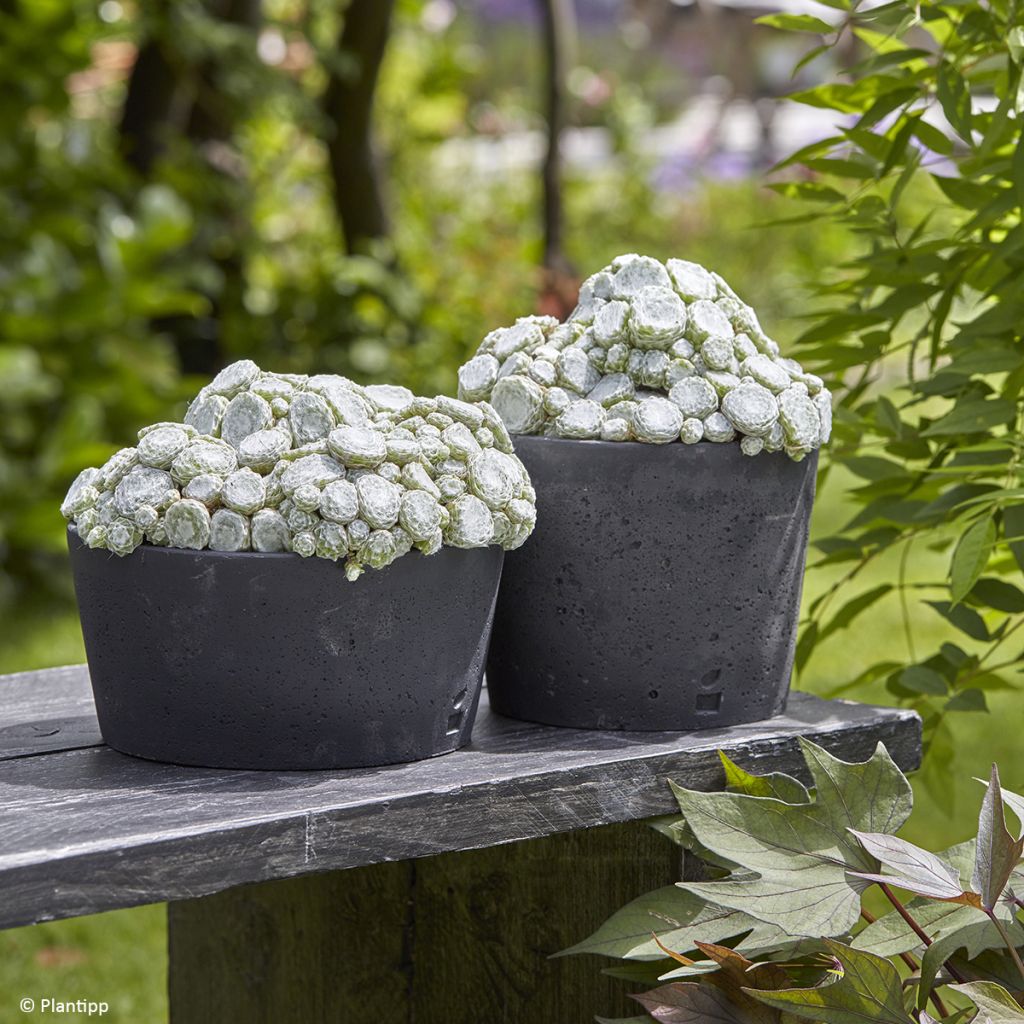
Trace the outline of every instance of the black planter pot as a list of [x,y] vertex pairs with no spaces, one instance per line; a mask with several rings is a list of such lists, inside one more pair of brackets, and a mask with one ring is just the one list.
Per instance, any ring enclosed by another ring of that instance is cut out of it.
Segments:
[[143,546],[125,558],[85,547],[72,528],[68,536],[75,584],[100,728],[107,744],[127,754],[180,764],[253,769],[310,769],[373,766],[421,759],[449,752],[468,742],[476,712],[503,557],[500,548],[466,550],[447,548],[428,558],[412,552],[381,571],[368,571],[355,583],[347,582],[341,564],[289,554],[224,553]]
[[569,727],[642,730],[685,730],[725,726],[769,718],[783,709],[791,675],[817,457],[796,464],[782,453],[745,457],[736,444],[654,445],[519,436],[514,444],[537,489],[538,526],[527,544],[507,555],[487,670],[491,707],[511,717]]

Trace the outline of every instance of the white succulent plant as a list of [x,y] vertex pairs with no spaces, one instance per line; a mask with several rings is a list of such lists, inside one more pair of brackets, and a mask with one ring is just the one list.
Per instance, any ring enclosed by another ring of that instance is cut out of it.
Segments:
[[746,455],[783,450],[797,462],[830,439],[831,398],[821,379],[780,354],[779,347],[763,330],[754,311],[741,301],[721,277],[692,262],[670,258],[665,265],[651,258],[628,253],[583,282],[577,307],[564,324],[551,317],[531,316],[486,335],[475,354],[459,371],[459,398],[491,403],[510,433],[659,444],[737,441]]
[[446,397],[423,398],[397,386],[362,386],[334,375],[303,376],[266,373],[248,359],[225,368],[190,404],[183,423],[160,423],[141,429],[137,446],[119,450],[103,467],[85,469],[73,483],[60,509],[87,545],[127,556],[142,543],[227,552],[288,552],[344,561],[348,579],[356,579],[366,566],[381,568],[413,549],[432,555],[444,545],[472,548],[496,544],[509,551],[522,544],[534,528],[536,497],[525,468],[513,451],[509,432],[493,408],[487,403]]

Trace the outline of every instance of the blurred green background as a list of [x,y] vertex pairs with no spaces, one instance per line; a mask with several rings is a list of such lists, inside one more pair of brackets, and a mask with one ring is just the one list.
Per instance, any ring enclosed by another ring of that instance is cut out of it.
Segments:
[[[59,500],[74,473],[127,443],[142,424],[181,417],[185,397],[228,360],[246,355],[270,370],[338,371],[364,381],[395,380],[427,393],[454,390],[455,370],[488,331],[529,312],[567,312],[575,283],[622,251],[685,257],[718,270],[751,305],[783,347],[800,333],[821,271],[855,257],[859,240],[830,221],[764,227],[792,213],[790,201],[765,187],[763,173],[773,160],[823,131],[774,102],[800,49],[740,11],[705,20],[681,4],[604,1],[578,5],[579,25],[566,60],[561,204],[553,223],[538,170],[551,111],[546,100],[540,5],[529,0],[398,0],[390,15],[373,113],[376,189],[387,220],[373,224],[374,198],[340,149],[361,147],[358,89],[386,3],[315,0],[101,0],[0,0],[0,661],[3,673],[85,660],[64,557]],[[152,907],[0,933],[0,1024],[21,1019],[17,995],[49,993],[107,1000],[117,1022],[165,1020],[163,908]],[[1021,788],[1024,768],[1014,760],[1024,712],[1012,692],[990,695],[991,713],[946,715],[933,744],[934,768],[915,781],[920,812],[908,837],[941,848],[969,834],[981,795],[970,781],[998,757],[1008,786]],[[816,648],[799,685],[826,695],[881,658],[906,659],[904,627],[882,604]],[[853,477],[837,469],[820,492],[813,529],[821,537],[849,518]],[[916,552],[911,577],[924,581],[945,576],[945,555]],[[863,591],[895,577],[893,559],[883,556],[862,577]],[[821,593],[839,573],[829,567],[809,574],[806,601]],[[914,627],[939,643],[950,627],[937,616]],[[881,680],[848,695],[890,702]],[[802,74],[821,81],[831,66],[810,64]]]

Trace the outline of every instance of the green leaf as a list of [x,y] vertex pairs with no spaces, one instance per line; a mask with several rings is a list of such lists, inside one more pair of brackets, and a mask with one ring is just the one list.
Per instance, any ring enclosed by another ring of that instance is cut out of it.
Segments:
[[880,1024],[909,1024],[911,1019],[904,1009],[901,978],[895,967],[885,959],[830,940],[826,944],[840,967],[838,979],[810,989],[790,989],[770,993],[748,990],[750,995],[762,1002],[796,1016],[830,1024],[864,1024],[871,1021]]
[[819,643],[834,632],[847,626],[858,616],[887,594],[892,590],[892,584],[883,584],[853,598],[843,606],[821,631],[817,639]]
[[980,894],[983,908],[987,911],[992,911],[998,903],[1013,871],[1017,867],[1024,849],[1024,839],[1014,839],[1006,826],[998,768],[993,764],[990,780],[979,816],[978,835],[976,843],[976,855],[972,886]]
[[1009,614],[1017,614],[1024,611],[1024,592],[1012,584],[1003,580],[989,577],[977,581],[970,594],[971,599],[981,604]]
[[[729,789],[750,796],[773,798],[792,804],[807,803],[811,798],[805,786],[797,780],[783,773],[771,773],[764,775],[754,775],[733,762],[723,751],[719,751],[719,756],[725,770],[726,784]],[[718,940],[708,939],[713,942]]]
[[981,399],[958,402],[951,411],[921,432],[925,437],[955,435],[986,432],[994,427],[1005,423],[1014,416],[1015,408],[1013,403],[999,398],[985,400]]
[[1024,1010],[1003,987],[992,982],[981,981],[949,986],[954,990],[968,996],[980,1012],[974,1019],[974,1024],[1024,1024]]
[[794,663],[795,670],[798,675],[802,673],[817,643],[819,628],[817,622],[811,621],[801,632],[796,648]]
[[855,765],[840,761],[807,740],[799,741],[816,789],[812,803],[796,804],[732,793],[703,793],[672,786],[685,818],[701,845],[739,865],[737,872],[721,881],[679,883],[687,891],[722,906],[739,909],[794,936],[822,937],[846,934],[853,928],[860,916],[860,893],[868,885],[848,872],[877,870],[876,862],[846,830],[850,828],[873,832],[895,832],[908,817],[913,799],[909,784],[881,744],[869,760]]
[[962,604],[954,606],[942,601],[926,601],[925,603],[958,629],[974,639],[986,642],[992,638],[981,616],[974,610]]
[[1021,152],[1023,148],[1018,144],[1012,159],[1012,175],[1018,203],[1024,209],[1024,153]]
[[914,693],[937,695],[946,695],[948,691],[948,685],[945,679],[941,674],[925,665],[918,665],[907,666],[899,675],[898,680],[900,686]]
[[843,459],[843,465],[856,475],[870,481],[908,477],[909,473],[905,465],[877,456],[854,456]]
[[[907,902],[906,907],[922,928],[936,939],[948,934],[966,931],[967,926],[975,923],[992,924],[982,911],[965,905],[932,901],[916,897]],[[920,939],[896,912],[892,911],[879,918],[852,939],[852,946],[882,956],[891,957],[917,949],[921,944]],[[973,936],[968,936],[968,941],[964,944],[969,946]],[[979,950],[972,950],[971,955],[976,955]]]
[[1018,26],[1011,29],[1008,35],[1007,40],[1009,51],[1013,62],[1019,64],[1024,56],[1024,27]]
[[655,960],[665,956],[653,936],[657,935],[664,946],[675,950],[693,950],[698,941],[721,942],[749,933],[744,941],[759,945],[782,942],[786,938],[779,929],[752,918],[740,911],[717,907],[675,885],[669,885],[640,896],[616,912],[585,940],[560,952],[556,956],[587,953],[632,960]]
[[894,874],[859,873],[861,877],[874,881],[892,884],[921,896],[944,901],[969,903],[961,883],[959,871],[938,856],[896,836],[860,832],[850,829],[867,851]]
[[949,122],[965,142],[969,145],[973,145],[971,99],[970,92],[966,83],[955,66],[944,60],[939,70],[937,84],[937,97]]
[[[936,977],[946,961],[960,950],[964,950],[970,960],[975,961],[985,950],[1003,949],[1004,941],[999,931],[983,911],[971,909],[969,918],[965,913],[963,921],[958,928],[946,928],[941,935],[937,935],[932,943],[924,952],[922,957],[918,990],[918,1006],[923,1007],[927,1002]],[[1006,914],[1004,926],[1013,941],[1024,938],[1024,931],[1012,920],[1012,914]]]
[[914,129],[914,133],[922,144],[934,152],[947,156],[953,152],[953,142],[939,129],[922,118],[917,120]]
[[914,99],[920,94],[916,86],[902,89],[897,89],[882,96],[872,104],[870,108],[861,116],[856,125],[857,129],[866,129],[875,124],[898,107]]
[[977,210],[986,205],[991,199],[991,191],[988,187],[960,178],[949,178],[932,173],[931,179],[935,184],[951,202],[969,210]]
[[898,438],[904,434],[904,425],[895,406],[890,399],[884,396],[879,396],[875,403],[876,418],[880,427],[887,429],[889,433]]
[[1024,571],[1024,505],[1012,505],[1004,507],[1002,515],[1004,534],[1007,539],[1011,551],[1019,567]]
[[983,691],[975,686],[960,691],[950,698],[945,705],[945,710],[951,712],[988,712],[987,700]]
[[827,34],[835,31],[835,26],[819,18],[809,15],[777,13],[756,18],[754,23],[789,31],[808,32],[822,34]]
[[[1001,796],[1004,806],[1009,807],[1012,812],[1016,814],[1024,830],[1024,797],[1005,788],[1001,790]],[[989,785],[988,781],[981,779],[976,779],[984,785]]]
[[953,553],[950,569],[950,587],[952,602],[954,606],[964,599],[978,581],[989,559],[996,537],[996,527],[994,518],[991,514],[986,517],[976,521],[964,531]]

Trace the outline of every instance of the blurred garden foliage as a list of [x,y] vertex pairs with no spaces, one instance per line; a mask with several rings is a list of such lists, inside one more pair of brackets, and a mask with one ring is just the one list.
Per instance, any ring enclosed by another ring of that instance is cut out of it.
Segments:
[[[140,424],[182,415],[184,398],[222,364],[245,354],[274,369],[339,372],[364,380],[396,379],[429,393],[453,388],[455,369],[489,329],[539,308],[541,244],[540,182],[532,172],[463,179],[434,158],[446,139],[542,126],[542,65],[529,20],[480,45],[472,19],[437,17],[450,8],[421,0],[398,0],[393,15],[373,113],[391,225],[389,237],[347,247],[332,183],[329,144],[347,124],[330,109],[331,84],[351,74],[359,56],[343,50],[345,4],[319,0],[157,0],[143,5],[106,0],[0,0],[0,432],[0,603],[26,588],[66,587],[58,500],[75,472],[131,441]],[[656,191],[639,136],[659,114],[637,82],[591,72],[573,100],[572,120],[607,127],[614,157],[600,173],[566,174],[564,193],[567,254],[583,274],[627,249],[698,258],[740,284],[770,324],[798,312],[799,283],[842,251],[842,230],[749,232],[750,224],[787,202],[750,183],[710,186],[677,194]],[[611,43],[598,39],[589,56],[599,67]],[[633,61],[633,76],[664,73]]]
[[[798,351],[837,385],[836,427],[821,482],[840,469],[857,484],[848,491],[849,515],[831,535],[817,538],[818,566],[834,573],[834,581],[809,604],[797,652],[797,669],[802,671],[829,636],[854,624],[872,605],[883,603],[905,632],[904,656],[878,656],[857,674],[841,672],[831,693],[863,696],[884,685],[890,698],[912,706],[924,717],[927,743],[939,743],[945,763],[955,754],[955,735],[944,718],[947,711],[985,711],[989,694],[1021,690],[1024,613],[1024,489],[1021,485],[1022,419],[1024,412],[1024,223],[1024,145],[1024,28],[1015,2],[895,2],[859,10],[842,0],[827,0],[844,14],[834,30],[815,18],[770,17],[779,27],[811,32],[827,49],[853,34],[863,45],[864,57],[845,78],[795,94],[800,102],[835,112],[839,131],[785,160],[818,173],[814,181],[789,181],[774,187],[810,208],[796,219],[817,226],[823,217],[849,228],[859,241],[856,257],[826,269],[819,292],[826,303],[799,340]],[[881,559],[889,574],[866,588],[862,580]],[[945,773],[935,770],[928,775],[941,788]]]

